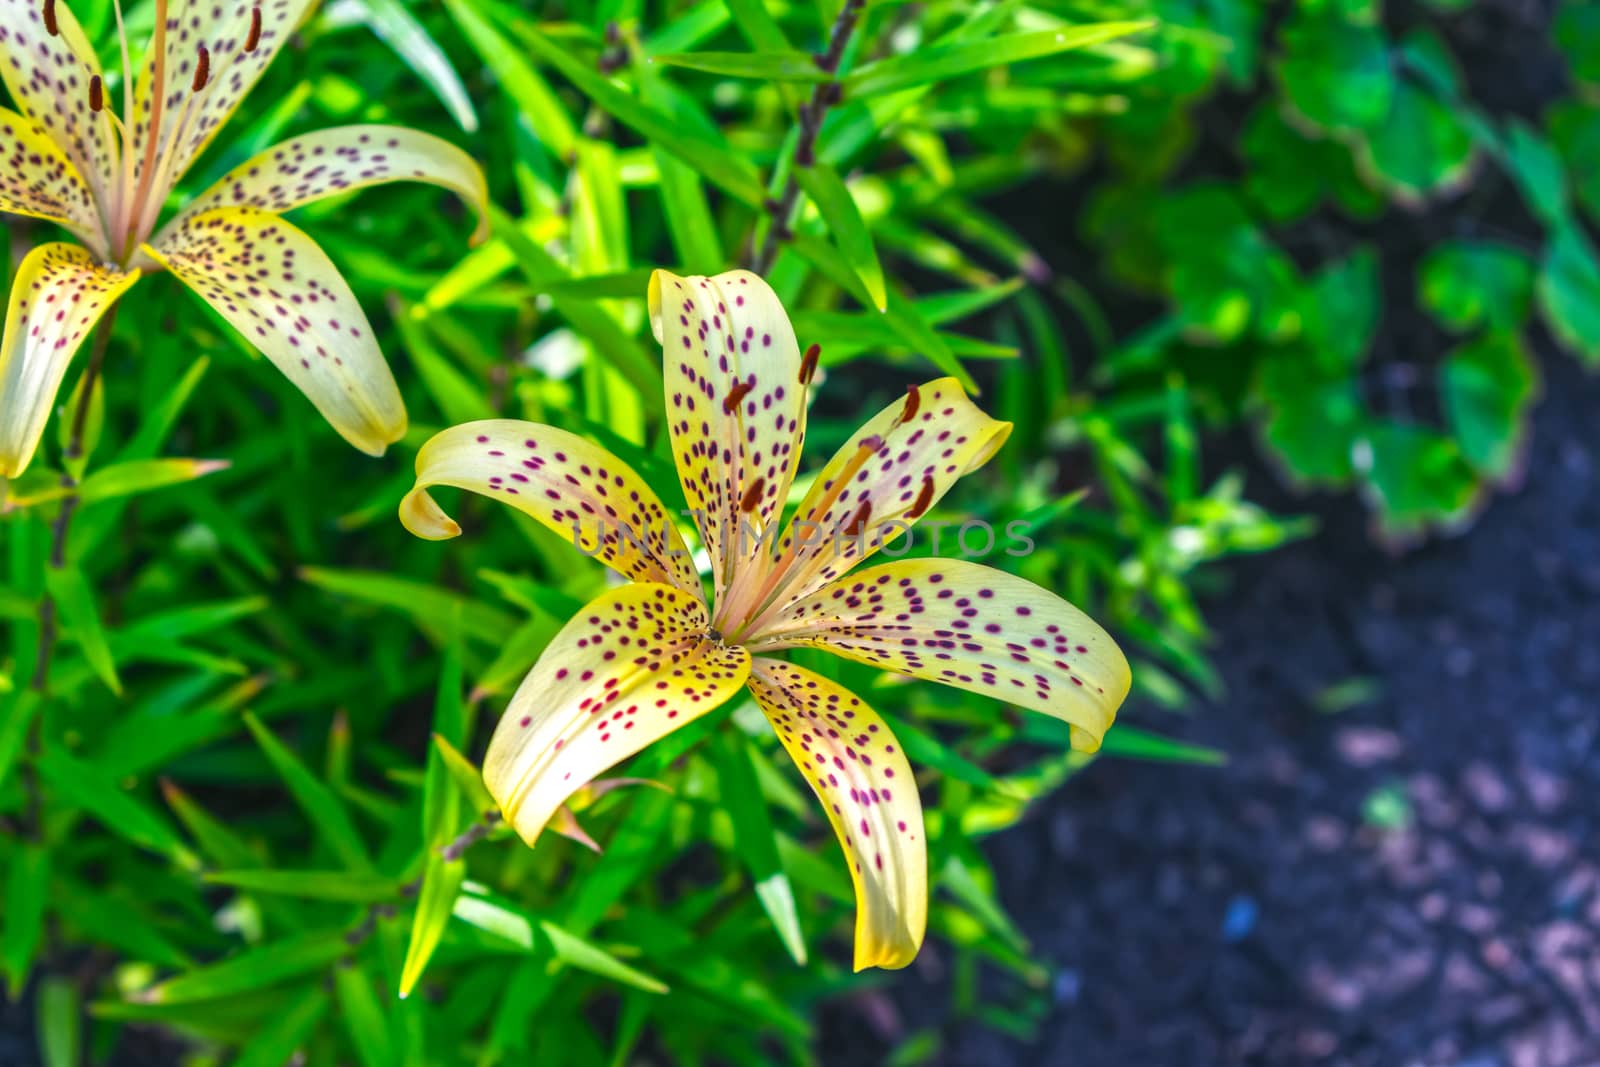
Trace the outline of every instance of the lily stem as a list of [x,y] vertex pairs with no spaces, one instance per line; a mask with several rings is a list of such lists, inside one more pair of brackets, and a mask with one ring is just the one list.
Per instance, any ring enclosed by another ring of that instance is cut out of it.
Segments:
[[816,65],[831,78],[815,85],[808,102],[801,106],[799,112],[800,127],[791,168],[780,196],[768,199],[764,205],[768,218],[767,229],[750,259],[751,271],[764,275],[771,267],[780,243],[791,237],[790,222],[799,199],[800,187],[792,168],[813,166],[816,156],[816,144],[826,113],[841,99],[841,88],[834,76],[857,25],[866,0],[846,0],[832,27],[826,52],[815,57]]
[[[98,322],[92,344],[91,354],[72,413],[68,442],[63,456],[65,462],[82,457],[87,419],[93,393],[102,369],[118,308],[114,303]],[[39,640],[31,686],[43,698],[48,695],[48,672],[58,633],[57,606],[46,585],[38,610]],[[37,837],[41,831],[42,805],[35,763],[42,747],[43,708],[35,711],[28,728],[26,748],[29,757],[24,765],[24,787],[27,796],[26,823]],[[65,566],[67,541],[79,500],[76,490],[78,481],[69,471],[64,469],[60,483],[71,491],[62,500],[59,512],[53,524],[48,564],[51,570],[60,570]]]

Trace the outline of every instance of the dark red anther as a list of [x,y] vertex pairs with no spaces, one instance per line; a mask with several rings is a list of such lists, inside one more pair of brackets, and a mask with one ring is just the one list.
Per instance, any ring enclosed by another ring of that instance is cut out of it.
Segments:
[[753,512],[760,503],[764,488],[764,476],[759,476],[747,487],[740,500],[740,511],[746,513]]
[[43,20],[48,33],[52,37],[60,35],[56,12],[55,0],[44,0],[42,11]]
[[872,509],[870,500],[863,500],[860,506],[843,530],[843,535],[853,537],[859,534],[870,519]]
[[262,23],[260,10],[257,6],[251,8],[251,23],[242,49],[246,52],[253,52],[259,43],[261,35]]
[[197,93],[204,89],[209,79],[209,52],[204,44],[199,44],[198,49],[197,64],[192,84],[192,90]]
[[900,422],[909,422],[920,408],[920,393],[918,388],[914,383],[907,386],[907,397],[900,418]]
[[91,76],[89,87],[89,105],[92,112],[99,113],[103,108],[104,104],[102,79],[100,75],[96,74]]
[[809,385],[816,371],[820,358],[820,344],[813,343],[806,350],[803,356],[799,374],[799,382],[804,385]]
[[926,512],[931,505],[935,488],[932,478],[925,476],[917,497],[907,513],[907,517],[914,520],[918,518]]
[[723,401],[723,410],[725,414],[731,414],[736,411],[740,403],[753,389],[753,384],[741,382],[732,387]]

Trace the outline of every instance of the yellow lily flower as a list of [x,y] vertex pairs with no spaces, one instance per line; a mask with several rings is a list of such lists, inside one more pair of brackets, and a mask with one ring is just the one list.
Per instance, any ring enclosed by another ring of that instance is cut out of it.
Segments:
[[[155,0],[155,27],[139,77],[124,77],[121,118],[111,107],[97,55],[66,3],[55,0],[0,0],[0,73],[19,111],[0,108],[0,211],[47,219],[69,230],[82,244],[50,243],[34,248],[18,267],[0,343],[0,478],[16,477],[29,465],[72,356],[108,309],[144,273],[167,268],[233,325],[300,388],[340,434],[362,451],[377,455],[406,432],[407,418],[397,387],[351,290],[324,251],[278,213],[326,196],[395,180],[424,181],[456,191],[478,211],[481,236],[487,193],[482,171],[463,151],[432,135],[393,126],[361,125],[324,130],[282,142],[241,165],[156,228],[169,192],[217,134],[315,0]],[[132,71],[120,5],[115,9],[124,71]]]
[[650,320],[664,351],[669,430],[679,478],[707,548],[715,596],[709,604],[684,542],[659,499],[627,464],[586,440],[552,427],[514,420],[487,420],[444,429],[423,447],[399,516],[410,531],[429,540],[454,537],[461,529],[428,495],[432,486],[450,485],[502,500],[556,531],[630,580],[595,599],[555,637],[511,700],[486,753],[484,780],[506,819],[530,846],[572,793],[613,765],[748,688],[821,802],[846,852],[858,899],[855,968],[906,966],[923,942],[927,904],[926,854],[920,799],[907,758],[882,717],[835,681],[772,656],[782,649],[806,646],[1051,714],[1070,723],[1073,747],[1094,751],[1130,688],[1129,666],[1110,636],[1081,612],[1043,587],[965,560],[908,559],[852,570],[920,517],[964,474],[984,464],[1006,440],[1012,426],[987,417],[950,377],[918,386],[864,425],[823,468],[786,529],[777,527],[800,454],[817,346],[802,355],[783,307],[763,279],[745,271],[685,279],[657,270],[648,289]]

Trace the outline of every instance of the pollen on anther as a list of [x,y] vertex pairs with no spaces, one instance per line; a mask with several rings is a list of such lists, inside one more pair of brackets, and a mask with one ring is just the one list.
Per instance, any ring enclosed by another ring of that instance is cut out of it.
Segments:
[[209,69],[210,65],[209,52],[203,43],[198,45],[197,63],[192,84],[192,91],[199,92],[204,89],[209,79]]
[[247,36],[243,46],[243,51],[253,53],[260,41],[262,25],[260,7],[255,5],[251,10],[251,21]]
[[803,356],[799,373],[799,380],[801,384],[809,384],[813,377],[818,365],[820,357],[820,345],[814,342],[806,350]]

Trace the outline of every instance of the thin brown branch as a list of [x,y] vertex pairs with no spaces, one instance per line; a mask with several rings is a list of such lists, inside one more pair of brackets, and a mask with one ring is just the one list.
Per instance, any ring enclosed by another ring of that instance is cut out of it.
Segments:
[[[792,167],[810,167],[815,164],[817,140],[829,109],[840,101],[842,93],[838,80],[831,78],[815,86],[808,101],[800,107],[798,117],[800,125],[790,172],[780,195],[766,200],[763,206],[767,219],[767,227],[761,240],[749,257],[750,268],[759,275],[769,270],[781,243],[792,237],[791,222],[799,197],[800,189]],[[836,75],[845,50],[857,26],[866,0],[846,0],[831,30],[827,50],[814,58],[817,66],[830,76]]]

